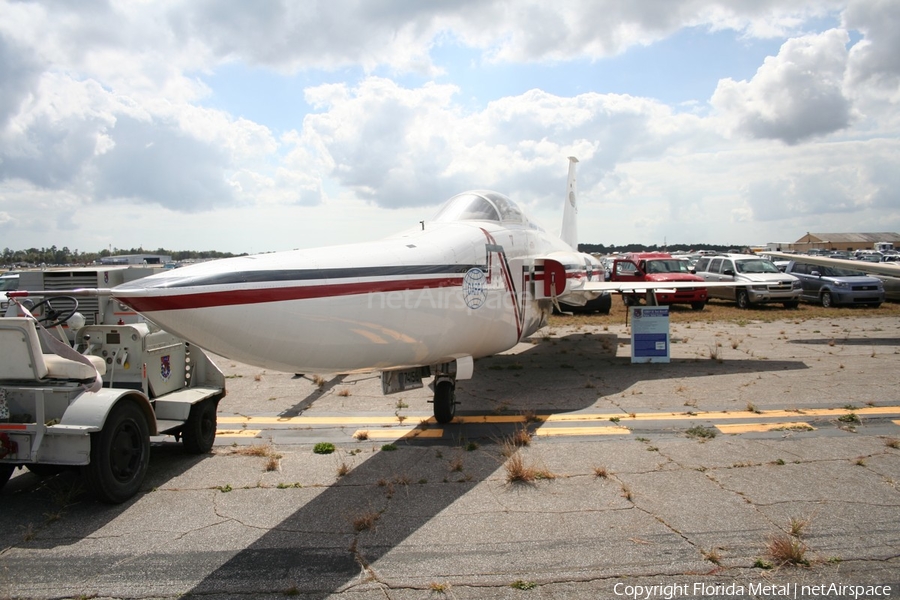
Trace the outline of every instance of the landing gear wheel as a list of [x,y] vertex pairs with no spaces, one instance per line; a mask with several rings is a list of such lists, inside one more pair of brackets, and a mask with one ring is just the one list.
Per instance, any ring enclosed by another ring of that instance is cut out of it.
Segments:
[[447,380],[443,380],[435,383],[433,405],[435,418],[438,423],[445,424],[451,422],[455,415],[456,410],[455,391],[455,385],[453,381]]
[[217,428],[217,404],[212,397],[192,405],[187,421],[182,430],[182,440],[184,449],[191,454],[206,454],[211,450],[215,439]]
[[90,463],[83,468],[83,475],[90,489],[99,500],[109,503],[122,503],[137,493],[144,479],[149,461],[150,446],[148,425],[143,411],[134,401],[125,399],[117,403],[110,412],[101,431],[91,435]]
[[751,305],[748,292],[743,289],[738,289],[736,293],[736,303],[739,308],[744,309],[749,309]]
[[833,300],[832,295],[829,291],[824,291],[821,296],[821,305],[825,308],[829,308],[833,306]]
[[10,478],[16,466],[13,465],[4,464],[0,466],[0,491],[2,489]]

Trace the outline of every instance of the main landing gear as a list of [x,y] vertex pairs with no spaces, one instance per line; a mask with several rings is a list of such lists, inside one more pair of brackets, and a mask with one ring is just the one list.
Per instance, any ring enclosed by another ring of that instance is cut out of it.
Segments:
[[433,406],[435,420],[439,423],[444,424],[451,422],[455,416],[457,403],[455,397],[455,378],[446,375],[442,376],[439,375],[435,377],[434,389]]

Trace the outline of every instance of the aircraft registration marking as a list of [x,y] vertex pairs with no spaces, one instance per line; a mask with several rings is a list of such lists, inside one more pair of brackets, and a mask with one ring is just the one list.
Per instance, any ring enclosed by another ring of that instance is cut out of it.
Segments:
[[755,432],[765,432],[781,430],[790,431],[814,431],[815,428],[804,422],[782,422],[780,423],[753,423],[731,424],[717,424],[715,427],[723,433],[730,434],[735,434]]

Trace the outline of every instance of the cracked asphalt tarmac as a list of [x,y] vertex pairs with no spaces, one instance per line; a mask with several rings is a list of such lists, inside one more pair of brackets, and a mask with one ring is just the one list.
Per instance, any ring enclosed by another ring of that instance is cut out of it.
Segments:
[[[187,456],[172,438],[155,438],[148,477],[139,495],[121,506],[100,505],[84,492],[75,472],[44,477],[18,470],[0,496],[0,598],[474,598],[568,598],[665,597],[665,585],[675,597],[782,597],[793,589],[801,598],[804,584],[893,585],[892,597],[900,597],[900,434],[900,326],[896,318],[860,315],[834,320],[673,324],[670,364],[630,364],[629,329],[624,325],[561,325],[543,331],[508,353],[477,361],[474,379],[458,382],[459,421],[442,427],[430,420],[429,388],[383,397],[377,376],[359,375],[327,378],[272,372],[217,358],[227,378],[228,395],[219,406],[219,435],[212,454]],[[335,453],[316,454],[313,447],[322,442],[334,444]]]

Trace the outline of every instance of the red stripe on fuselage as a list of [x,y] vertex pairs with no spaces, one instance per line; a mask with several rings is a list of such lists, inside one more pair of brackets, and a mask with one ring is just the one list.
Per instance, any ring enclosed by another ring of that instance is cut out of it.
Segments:
[[147,312],[203,308],[288,301],[390,292],[422,290],[424,289],[461,286],[462,276],[449,277],[412,280],[392,280],[283,287],[222,290],[162,296],[114,296],[119,301],[130,306],[139,312]]

